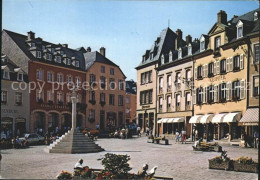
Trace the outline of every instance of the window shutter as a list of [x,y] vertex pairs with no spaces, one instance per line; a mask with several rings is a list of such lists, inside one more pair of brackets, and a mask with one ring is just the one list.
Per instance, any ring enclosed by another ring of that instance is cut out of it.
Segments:
[[217,65],[216,70],[216,74],[220,74],[220,61],[217,61],[216,64]]
[[226,72],[227,72],[231,71],[229,69],[229,62],[230,58],[227,58],[226,61]]
[[231,86],[230,82],[227,82],[226,87],[226,99],[229,100],[230,100],[230,84]]
[[244,54],[241,54],[240,57],[240,69],[244,69]]
[[206,65],[208,64],[204,65],[204,77],[207,77],[208,73],[208,65]]
[[193,96],[192,94],[193,100],[193,104],[196,104],[197,102],[197,98],[196,100],[197,94],[197,89],[193,89]]
[[204,95],[203,99],[203,103],[206,103],[207,101],[207,87],[204,87],[203,90],[203,95]]
[[230,66],[229,71],[233,71],[233,57],[231,57],[230,60],[229,64]]
[[218,96],[218,85],[216,85],[218,84],[214,85],[214,102],[218,102],[219,97]]
[[217,73],[217,61],[215,61],[214,64],[214,75],[218,74]]
[[205,69],[205,65],[204,64],[201,68],[201,76],[204,77],[205,71],[204,73]]
[[244,99],[245,97],[245,80],[244,79],[240,81],[240,99]]
[[194,72],[194,76],[196,80],[197,78],[197,67],[195,67]]

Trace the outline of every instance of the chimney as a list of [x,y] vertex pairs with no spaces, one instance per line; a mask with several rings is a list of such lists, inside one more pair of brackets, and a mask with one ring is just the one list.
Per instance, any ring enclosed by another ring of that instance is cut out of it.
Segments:
[[91,52],[91,48],[89,46],[86,51],[89,52]]
[[106,48],[102,47],[100,49],[100,54],[104,56],[105,58],[105,49]]
[[186,36],[186,41],[187,45],[192,42],[192,37],[189,35]]
[[179,39],[182,39],[182,32],[179,28],[178,30],[177,28],[176,33]]
[[35,39],[35,33],[31,31],[29,31],[28,34],[28,40],[31,40]]
[[62,47],[67,48],[68,48],[68,44],[62,44]]
[[233,15],[233,19],[234,19],[238,17],[237,15]]
[[220,11],[217,15],[217,21],[218,23],[227,24],[227,15],[225,11],[221,10]]

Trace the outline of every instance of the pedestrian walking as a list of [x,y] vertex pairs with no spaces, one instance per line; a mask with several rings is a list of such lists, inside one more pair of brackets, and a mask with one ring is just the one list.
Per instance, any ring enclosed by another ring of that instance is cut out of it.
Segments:
[[137,135],[141,137],[141,129],[139,125],[137,128]]
[[176,128],[175,139],[176,140],[175,145],[178,141],[179,143],[179,133]]
[[149,136],[149,127],[147,127],[146,132],[146,136]]
[[186,132],[183,128],[181,133],[182,137],[182,145],[183,143],[184,141],[186,145]]

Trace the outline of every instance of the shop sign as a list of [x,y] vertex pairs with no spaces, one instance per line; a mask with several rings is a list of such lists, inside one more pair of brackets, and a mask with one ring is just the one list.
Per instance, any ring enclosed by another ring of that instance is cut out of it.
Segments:
[[1,109],[1,113],[5,113],[14,114],[18,113],[18,110],[8,109]]
[[142,109],[150,108],[150,105],[144,105],[146,106],[142,106]]
[[225,75],[221,75],[219,76],[213,77],[209,79],[211,83],[212,82],[224,80],[226,79]]

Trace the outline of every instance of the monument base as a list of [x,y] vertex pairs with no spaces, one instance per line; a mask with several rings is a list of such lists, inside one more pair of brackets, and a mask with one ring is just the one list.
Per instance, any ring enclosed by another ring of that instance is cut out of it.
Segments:
[[104,151],[104,149],[99,146],[92,141],[93,140],[88,139],[85,135],[80,132],[76,130],[73,130],[69,131],[47,147],[46,149],[45,147],[45,152],[52,153],[66,153],[70,154],[81,153],[91,153]]

